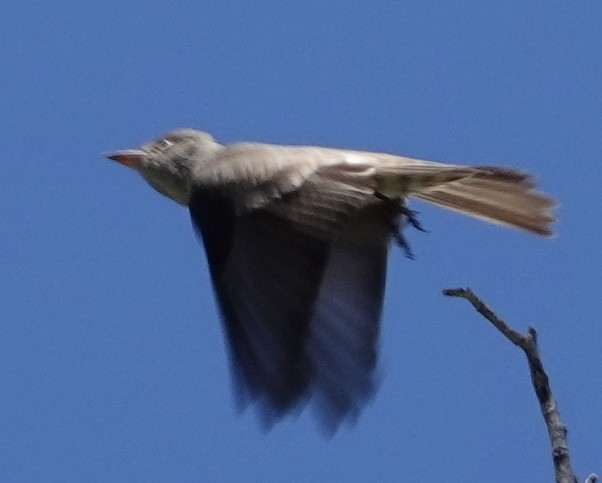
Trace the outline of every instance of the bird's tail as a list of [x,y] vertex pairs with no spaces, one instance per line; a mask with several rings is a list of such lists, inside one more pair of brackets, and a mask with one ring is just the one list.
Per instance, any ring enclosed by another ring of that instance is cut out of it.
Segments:
[[557,204],[553,199],[535,190],[535,183],[531,177],[518,171],[492,167],[470,168],[471,174],[454,179],[453,175],[446,181],[442,180],[438,183],[427,183],[421,187],[410,192],[412,197],[465,214],[494,223],[528,231],[542,236],[553,236],[551,225],[555,220],[552,210]]

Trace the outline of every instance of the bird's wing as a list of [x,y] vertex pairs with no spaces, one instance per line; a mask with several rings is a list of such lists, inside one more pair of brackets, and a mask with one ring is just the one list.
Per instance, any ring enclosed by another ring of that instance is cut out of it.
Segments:
[[372,393],[378,331],[385,279],[387,248],[393,222],[398,213],[389,205],[374,198],[368,201],[373,192],[361,184],[323,178],[314,172],[297,190],[286,193],[257,208],[239,212],[236,200],[231,199],[231,184],[199,186],[193,189],[190,204],[192,220],[204,244],[230,347],[236,384],[243,403],[253,398],[259,401],[267,425],[302,405],[312,394],[316,395],[325,429],[332,430],[343,420],[356,416],[360,408]]
[[229,343],[232,366],[239,402],[243,405],[257,399],[264,411],[265,423],[269,424],[285,413],[299,406],[306,396],[311,376],[304,353],[309,330],[309,321],[329,254],[329,247],[326,241],[290,229],[285,222],[274,214],[258,211],[237,215],[231,203],[217,194],[195,190],[192,195],[190,206],[192,220],[205,246],[213,283]]
[[307,354],[311,363],[316,406],[322,426],[328,433],[334,432],[342,421],[354,421],[367,401],[373,396],[376,386],[377,352],[386,275],[388,249],[391,236],[391,225],[398,216],[393,206],[380,203],[361,208],[354,214],[334,241],[313,312]]

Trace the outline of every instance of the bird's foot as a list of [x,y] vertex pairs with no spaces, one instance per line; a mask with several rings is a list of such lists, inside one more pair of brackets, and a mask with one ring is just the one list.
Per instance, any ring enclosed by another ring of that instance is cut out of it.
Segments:
[[413,252],[409,243],[404,235],[402,231],[402,227],[397,222],[392,228],[394,238],[397,245],[404,251],[405,255],[408,259],[414,260],[415,258]]
[[401,218],[394,228],[394,237],[398,246],[404,250],[406,257],[413,260],[415,258],[408,241],[407,240],[403,233],[403,227],[409,225],[422,232],[428,232],[422,226],[417,217],[418,213],[415,211],[408,208],[404,205],[400,205]]
[[378,198],[394,207],[396,212],[401,215],[399,219],[394,220],[391,224],[391,230],[396,243],[405,253],[406,257],[410,259],[415,259],[414,255],[410,245],[403,233],[403,228],[408,225],[409,225],[422,232],[428,232],[422,226],[417,217],[418,213],[415,211],[408,208],[401,199],[391,199],[380,193],[376,193],[377,198]]
[[427,230],[423,228],[417,217],[418,213],[417,211],[409,209],[406,205],[401,205],[401,213],[402,217],[404,217],[402,221],[404,225],[410,224],[412,226],[416,229],[422,232],[427,232]]

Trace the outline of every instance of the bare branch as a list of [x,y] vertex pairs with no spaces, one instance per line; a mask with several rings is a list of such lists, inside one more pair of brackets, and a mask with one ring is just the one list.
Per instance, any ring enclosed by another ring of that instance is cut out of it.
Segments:
[[[557,404],[551,390],[548,377],[544,369],[539,353],[536,330],[530,326],[526,335],[522,335],[511,328],[490,309],[469,289],[456,288],[444,290],[442,294],[452,297],[465,298],[485,318],[489,321],[509,340],[524,351],[528,361],[532,382],[547,428],[551,442],[553,459],[557,483],[578,483],[572,470],[567,439],[567,428],[561,420]],[[586,481],[590,483],[597,481],[597,476],[592,474]]]

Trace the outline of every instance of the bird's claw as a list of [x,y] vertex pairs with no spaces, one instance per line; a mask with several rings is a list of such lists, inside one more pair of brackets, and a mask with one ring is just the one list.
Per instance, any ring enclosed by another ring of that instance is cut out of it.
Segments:
[[380,193],[376,193],[377,198],[393,205],[401,216],[401,219],[393,222],[391,228],[396,244],[404,251],[407,258],[411,259],[415,259],[413,252],[409,243],[403,233],[403,227],[409,225],[422,232],[427,232],[420,223],[417,217],[418,213],[415,211],[410,209],[404,204],[402,200],[388,198],[384,195]]
[[409,209],[405,205],[401,205],[401,215],[406,218],[402,221],[404,225],[410,224],[412,226],[416,229],[422,232],[427,232],[427,230],[423,228],[417,217],[418,213],[417,211]]
[[393,227],[393,234],[396,244],[405,252],[405,256],[409,259],[414,260],[415,258],[409,243],[404,235],[403,235],[401,226],[398,225]]

